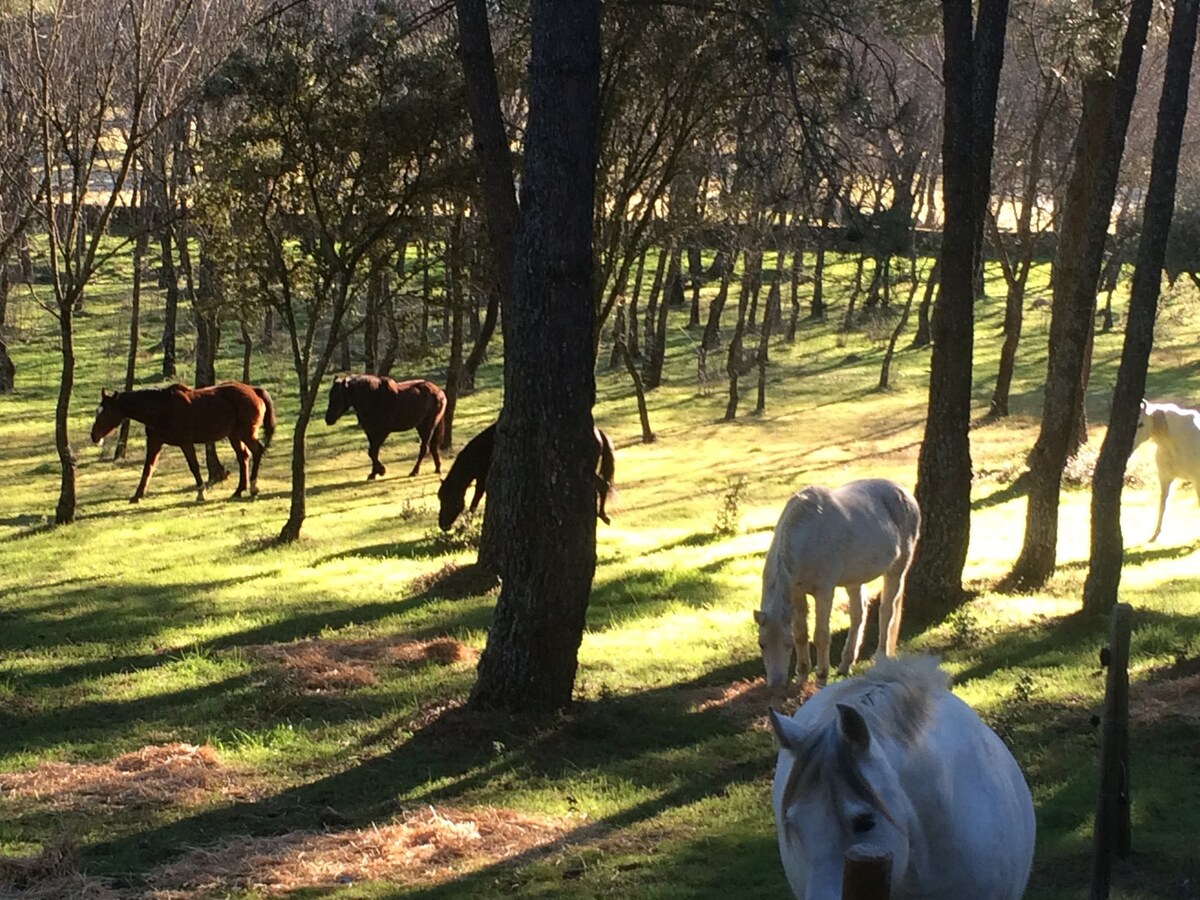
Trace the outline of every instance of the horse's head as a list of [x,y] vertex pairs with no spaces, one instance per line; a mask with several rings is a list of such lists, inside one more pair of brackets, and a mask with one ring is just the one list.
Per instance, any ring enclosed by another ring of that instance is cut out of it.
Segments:
[[842,897],[844,857],[851,848],[873,857],[891,853],[893,883],[898,882],[909,867],[910,849],[909,819],[913,808],[902,791],[896,771],[861,713],[849,704],[818,703],[819,695],[808,703],[822,708],[816,716],[803,716],[804,706],[794,719],[770,711],[770,718],[780,749],[773,800],[781,856],[790,885],[796,897],[837,899]]
[[768,692],[773,701],[781,699],[790,681],[794,645],[789,623],[780,620],[763,609],[754,611],[754,616],[758,629],[758,641],[764,664]]
[[457,491],[443,480],[438,489],[439,506],[438,523],[440,528],[444,531],[449,531],[454,522],[463,511],[465,507],[465,491]]
[[119,407],[118,397],[117,393],[102,389],[100,402],[96,411],[96,416],[91,431],[91,438],[93,442],[98,444],[102,442],[104,437],[116,428],[126,417]]
[[1143,399],[1140,404],[1139,416],[1134,437],[1133,449],[1137,449],[1144,442],[1151,437],[1153,430],[1153,420],[1151,412],[1149,411],[1147,402]]
[[326,425],[331,426],[349,409],[351,402],[349,387],[349,377],[343,376],[334,379],[330,390],[328,407],[325,416]]

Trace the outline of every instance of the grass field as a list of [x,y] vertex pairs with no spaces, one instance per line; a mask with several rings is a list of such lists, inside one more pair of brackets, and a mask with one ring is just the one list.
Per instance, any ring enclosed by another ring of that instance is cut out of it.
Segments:
[[[182,455],[168,447],[141,505],[129,505],[145,446],[135,425],[129,460],[117,463],[86,439],[100,388],[120,386],[129,304],[121,270],[88,294],[88,312],[78,322],[79,360],[70,429],[79,458],[77,522],[50,528],[60,480],[52,430],[59,367],[54,322],[26,295],[16,296],[9,324],[19,391],[0,402],[0,896],[23,897],[493,897],[782,897],[786,892],[768,801],[774,758],[751,616],[771,530],[787,493],[805,484],[881,474],[913,487],[923,431],[928,351],[904,350],[893,365],[892,391],[876,392],[882,344],[865,333],[838,334],[839,311],[773,347],[766,414],[752,417],[753,389],[743,382],[742,415],[725,424],[723,381],[696,382],[695,335],[673,319],[665,383],[648,398],[657,442],[643,445],[627,375],[599,369],[596,419],[616,443],[618,497],[611,527],[598,526],[598,562],[573,709],[551,721],[528,722],[462,710],[496,597],[454,576],[474,553],[435,528],[436,475],[402,476],[417,447],[411,432],[384,444],[388,477],[368,483],[365,439],[350,419],[309,429],[308,516],[299,543],[272,544],[286,516],[295,388],[284,358],[255,358],[254,380],[274,393],[281,419],[254,501],[226,501],[224,484],[198,505]],[[998,357],[1002,286],[993,283],[978,309],[972,537],[966,577],[977,599],[933,630],[902,629],[902,651],[939,653],[964,698],[1009,742],[1033,789],[1040,828],[1030,898],[1083,898],[1087,892],[1104,675],[1096,660],[1108,623],[1078,614],[1088,551],[1088,458],[1099,449],[1121,334],[1098,335],[1088,403],[1094,434],[1064,493],[1058,574],[1044,592],[1017,596],[993,591],[1020,549],[1026,504],[1011,486],[1037,433],[1048,311],[1029,311],[1010,420],[983,424]],[[1135,453],[1122,516],[1127,548],[1121,599],[1133,605],[1133,858],[1118,862],[1115,897],[1200,897],[1200,574],[1196,499],[1182,490],[1169,508],[1162,538],[1147,546],[1157,500],[1146,448]],[[1150,382],[1154,399],[1197,398],[1195,297],[1165,297]],[[500,400],[496,353],[475,394],[459,401],[457,444],[494,419]],[[217,374],[238,377],[240,346],[227,336]],[[428,358],[393,373],[441,379],[441,362]],[[844,606],[834,611],[835,653],[847,628]],[[145,346],[158,338],[154,309],[144,319]],[[150,353],[139,364],[149,384],[160,363]]]

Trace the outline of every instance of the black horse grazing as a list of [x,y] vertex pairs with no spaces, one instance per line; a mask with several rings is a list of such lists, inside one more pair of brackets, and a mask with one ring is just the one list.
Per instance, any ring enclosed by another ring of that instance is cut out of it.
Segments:
[[372,465],[368,481],[387,472],[378,457],[380,448],[389,433],[416,428],[421,441],[419,453],[409,477],[418,475],[421,463],[427,453],[432,455],[436,472],[440,472],[440,446],[444,429],[444,418],[447,402],[442,389],[428,380],[396,381],[390,378],[370,375],[336,377],[331,388],[325,420],[331,427],[350,407],[354,408],[358,422],[368,438],[368,452]]
[[[438,489],[439,505],[439,526],[447,531],[464,509],[466,489],[473,480],[475,487],[469,509],[474,512],[485,492],[494,447],[496,424],[493,423],[466,443],[456,458]],[[615,468],[614,449],[608,436],[598,428],[594,428],[599,454],[595,484],[597,499],[597,516],[607,524],[611,524],[604,506],[612,493]]]
[[[138,502],[142,497],[164,444],[180,446],[196,482],[198,502],[206,498],[194,445],[228,438],[237,458],[239,467],[239,483],[233,497],[241,496],[248,486],[251,497],[258,493],[257,480],[261,459],[276,427],[275,411],[270,395],[262,388],[231,381],[195,389],[177,383],[164,388],[113,392],[103,390],[91,434],[93,442],[98,443],[127,417],[145,424],[147,443],[142,477],[130,502]],[[260,428],[264,437],[257,438]]]

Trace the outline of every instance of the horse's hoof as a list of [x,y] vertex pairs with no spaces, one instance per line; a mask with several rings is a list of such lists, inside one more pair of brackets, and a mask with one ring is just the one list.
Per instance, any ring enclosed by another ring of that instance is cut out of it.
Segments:
[[259,493],[259,489],[255,486],[251,486],[249,493],[250,497],[257,497]]
[[607,525],[611,525],[611,521],[609,517],[605,514],[601,513],[599,516],[600,520],[604,522]]
[[818,686],[824,686],[828,680],[828,670],[818,670],[815,674],[815,680]]
[[128,502],[132,504],[136,504],[139,503],[141,498],[138,496],[132,496]]

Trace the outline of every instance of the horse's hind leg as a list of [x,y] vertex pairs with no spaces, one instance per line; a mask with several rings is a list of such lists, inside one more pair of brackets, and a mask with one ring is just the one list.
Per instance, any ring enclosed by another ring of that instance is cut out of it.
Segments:
[[196,502],[201,502],[205,500],[205,487],[194,445],[187,443],[183,443],[181,448],[196,482],[197,490]]
[[257,495],[259,491],[257,484],[257,480],[261,461],[266,449],[265,445],[260,441],[252,437],[249,443],[252,458],[249,485],[249,492],[252,497]]
[[409,473],[409,477],[414,477],[419,473],[420,465],[428,453],[433,457],[435,465],[435,471],[440,472],[440,455],[435,441],[432,441],[433,429],[422,423],[416,429],[420,440],[420,444],[417,458],[413,468]]
[[840,675],[848,675],[853,664],[857,661],[861,648],[864,630],[864,623],[867,605],[862,584],[845,585],[848,598],[848,602],[850,618],[850,627],[846,640],[838,671]]
[[791,593],[792,613],[792,635],[796,658],[796,674],[798,687],[802,688],[807,681],[811,665],[808,625],[808,611],[807,596],[805,592],[792,589]]
[[153,472],[163,445],[161,440],[155,439],[147,431],[147,444],[143,471],[139,484],[129,502],[136,503],[143,497],[150,477]]
[[232,496],[236,498],[242,496],[247,487],[249,462],[249,452],[247,446],[239,440],[230,436],[230,443],[235,455],[238,465],[239,479],[237,487]]
[[879,601],[879,634],[875,658],[877,662],[886,656],[895,657],[897,648],[901,620],[905,580],[905,570],[898,572],[894,569],[885,575],[883,589]]
[[597,517],[606,524],[611,524],[610,519],[606,513],[605,508],[606,501],[610,486],[608,482],[599,474],[595,474],[595,488],[597,496]]

